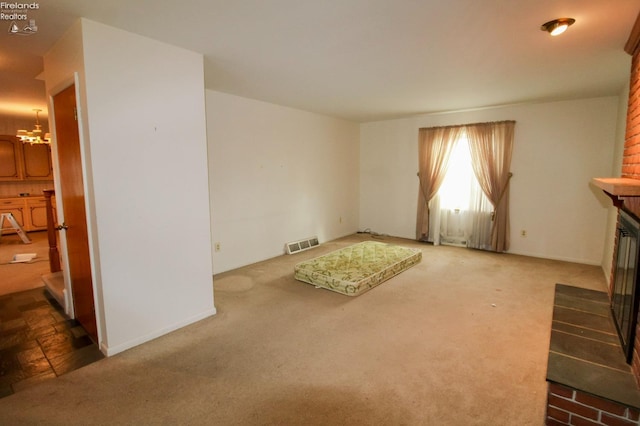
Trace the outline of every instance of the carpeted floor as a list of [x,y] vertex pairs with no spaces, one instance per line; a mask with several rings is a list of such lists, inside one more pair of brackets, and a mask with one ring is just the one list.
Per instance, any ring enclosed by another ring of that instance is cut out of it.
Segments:
[[555,283],[561,283],[603,291],[606,283],[600,267],[440,246],[436,247],[390,238],[384,240],[422,249],[423,262],[355,299],[293,280],[293,264],[366,239],[369,235],[353,235],[292,256],[284,256],[214,276],[217,315],[120,354],[95,363],[0,400],[0,423],[10,425],[51,424],[55,425],[96,424],[319,425],[539,425],[544,423],[546,392],[545,378]]

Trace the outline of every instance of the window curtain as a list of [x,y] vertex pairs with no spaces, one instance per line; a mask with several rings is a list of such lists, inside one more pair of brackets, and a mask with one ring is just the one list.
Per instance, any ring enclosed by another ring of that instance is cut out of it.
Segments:
[[[493,206],[482,190],[472,169],[470,150],[467,137],[463,134],[456,142],[446,175],[437,193],[429,203],[429,241],[436,245],[444,244],[484,250],[491,250],[490,237],[491,230]],[[467,176],[467,167],[463,164],[455,164],[454,161],[464,163],[468,162],[469,173]],[[462,152],[466,150],[467,156]]]
[[458,126],[450,127],[424,128],[419,129],[419,170],[418,174],[420,190],[419,189],[417,216],[416,233],[417,240],[426,241],[429,233],[429,211],[428,204],[437,192],[444,178],[452,150],[455,143],[462,131],[462,127]]
[[491,239],[490,236],[491,232],[493,207],[490,201],[484,193],[477,180],[475,180],[472,189],[470,204],[470,211],[472,212],[467,219],[467,226],[469,230],[466,246],[470,248],[486,250],[493,250],[490,243]]
[[482,123],[465,126],[471,152],[473,169],[481,188],[494,207],[491,230],[491,250],[499,252],[508,250],[510,241],[509,230],[509,184],[511,176],[510,169],[513,145],[515,121],[503,121],[505,122]]
[[435,245],[443,244],[461,246],[469,248],[485,250],[492,250],[491,243],[491,231],[493,212],[493,206],[484,193],[474,176],[473,180],[470,184],[470,193],[469,204],[459,209],[446,208],[440,205],[440,194],[436,194],[430,202],[430,229],[429,240]]

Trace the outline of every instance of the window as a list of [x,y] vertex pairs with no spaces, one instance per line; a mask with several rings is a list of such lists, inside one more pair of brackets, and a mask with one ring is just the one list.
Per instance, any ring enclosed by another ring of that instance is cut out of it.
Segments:
[[440,199],[440,208],[451,210],[468,210],[471,199],[471,185],[477,181],[474,174],[472,167],[470,151],[466,137],[462,137],[457,141],[450,158],[446,176],[438,192]]
[[489,245],[488,239],[490,235],[491,223],[491,215],[493,207],[480,187],[474,172],[468,139],[463,133],[456,141],[452,151],[445,177],[441,186],[436,195],[430,204],[433,214],[429,240],[436,244],[451,245],[487,249]]
[[[418,134],[419,187],[416,228],[416,238],[421,241],[432,241],[438,245],[441,228],[441,215],[444,223],[453,215],[458,224],[457,234],[463,234],[460,243],[468,247],[481,248],[499,252],[507,251],[509,246],[509,182],[512,174],[509,170],[512,155],[515,120],[497,122],[420,128]],[[480,190],[480,185],[477,180],[469,178],[471,171],[481,179],[484,191]],[[443,204],[445,208],[441,210],[440,195],[444,198]],[[442,184],[444,180],[448,181],[442,190]],[[447,172],[450,165],[453,171]]]

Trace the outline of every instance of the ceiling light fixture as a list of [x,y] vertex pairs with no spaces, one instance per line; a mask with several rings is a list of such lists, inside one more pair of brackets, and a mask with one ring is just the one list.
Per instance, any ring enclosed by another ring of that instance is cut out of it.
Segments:
[[558,18],[543,24],[540,29],[543,31],[547,31],[551,36],[556,36],[565,32],[569,26],[575,23],[575,19],[571,18]]
[[22,130],[18,130],[16,135],[23,143],[36,144],[50,144],[50,133],[42,134],[42,127],[39,122],[39,113],[42,109],[33,109],[36,113],[36,122],[35,127],[32,131]]

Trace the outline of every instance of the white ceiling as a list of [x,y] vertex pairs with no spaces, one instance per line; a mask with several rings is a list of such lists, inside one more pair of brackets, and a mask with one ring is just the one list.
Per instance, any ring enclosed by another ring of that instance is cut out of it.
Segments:
[[[44,0],[28,16],[37,20],[38,32],[30,36],[8,35],[9,21],[0,21],[0,49],[0,114],[32,114],[32,108],[46,108],[43,81],[35,79],[42,71],[42,56],[79,16],[205,54],[206,88],[356,121],[369,121],[416,114],[528,102],[571,99],[619,94],[629,77],[630,57],[623,49],[640,9],[640,0],[252,0],[99,0]],[[558,17],[572,17],[577,21],[564,35],[553,38],[539,29],[542,23]]]

